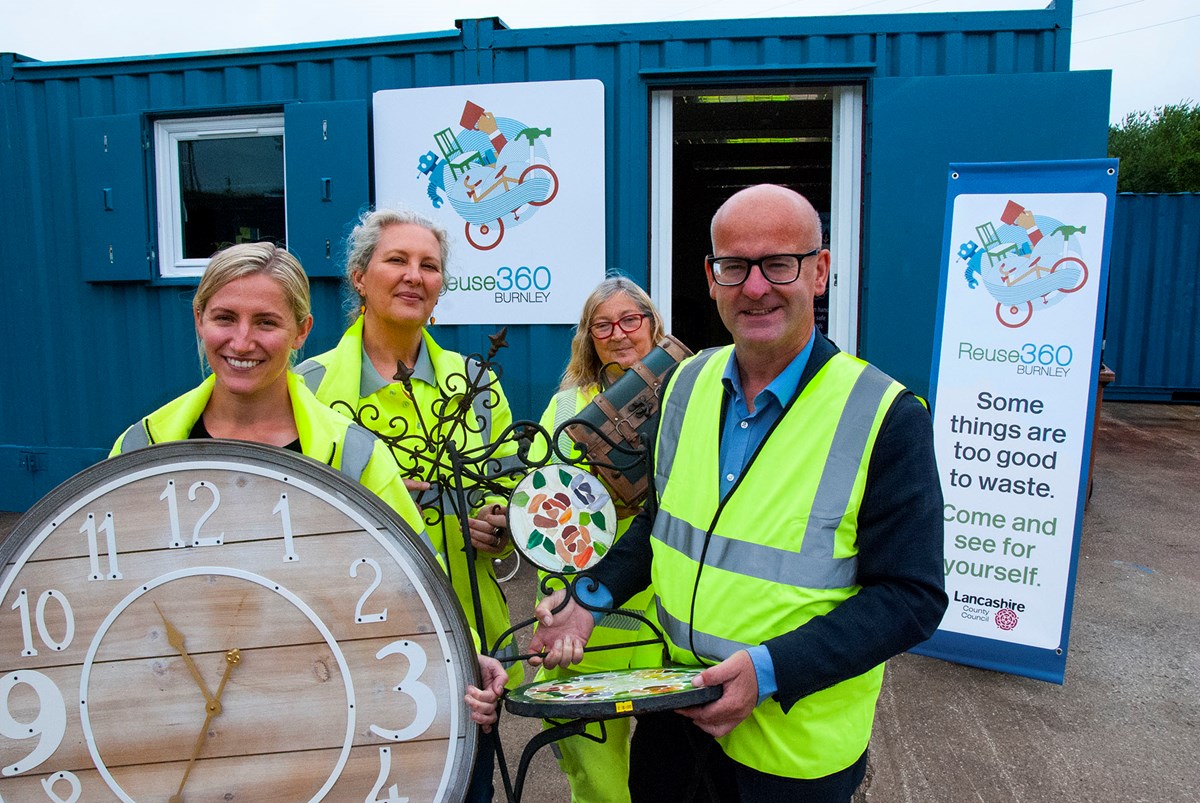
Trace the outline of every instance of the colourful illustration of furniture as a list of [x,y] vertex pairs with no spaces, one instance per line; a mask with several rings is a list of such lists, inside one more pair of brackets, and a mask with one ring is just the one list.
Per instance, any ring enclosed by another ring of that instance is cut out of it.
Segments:
[[989,264],[994,266],[996,260],[1001,259],[1009,253],[1017,250],[1018,246],[1014,243],[1004,243],[999,239],[994,224],[988,221],[975,228],[982,242],[983,247],[989,259]]
[[483,156],[477,151],[464,152],[450,128],[446,128],[434,134],[436,143],[451,171],[452,179],[456,179],[459,170],[466,171],[472,162],[484,167]]

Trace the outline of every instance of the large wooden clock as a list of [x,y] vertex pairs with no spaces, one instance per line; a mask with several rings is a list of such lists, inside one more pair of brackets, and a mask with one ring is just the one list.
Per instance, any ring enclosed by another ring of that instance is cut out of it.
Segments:
[[192,441],[155,446],[105,461],[69,479],[25,514],[0,550],[0,798],[6,801],[427,801],[460,799],[469,781],[477,735],[461,697],[478,675],[472,640],[452,592],[433,558],[404,522],[367,490],[324,465],[285,451],[226,441]]

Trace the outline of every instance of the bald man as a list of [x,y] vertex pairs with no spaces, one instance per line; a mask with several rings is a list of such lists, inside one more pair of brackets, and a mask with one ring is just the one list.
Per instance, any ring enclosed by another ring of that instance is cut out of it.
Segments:
[[[942,559],[942,497],[935,467],[930,417],[919,399],[881,371],[839,349],[815,328],[813,299],[825,292],[830,266],[818,215],[806,198],[780,185],[757,185],[738,192],[722,205],[711,222],[713,254],[704,263],[709,292],[735,344],[703,352],[678,367],[665,392],[654,458],[655,492],[638,520],[594,572],[600,590],[580,595],[588,604],[618,604],[653,580],[658,596],[658,615],[672,663],[705,667],[696,685],[723,685],[721,698],[706,705],[639,717],[632,744],[629,786],[633,800],[731,800],[848,801],[865,774],[867,748],[886,659],[930,637],[946,608]],[[548,666],[578,662],[595,616],[572,601],[555,615],[561,592],[539,605],[540,627],[531,646]]]

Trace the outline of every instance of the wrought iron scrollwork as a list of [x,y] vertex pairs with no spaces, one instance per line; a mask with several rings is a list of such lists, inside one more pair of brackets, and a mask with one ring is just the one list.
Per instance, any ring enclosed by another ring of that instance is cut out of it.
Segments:
[[[576,417],[560,424],[551,433],[533,420],[517,420],[486,438],[491,412],[500,404],[503,369],[495,357],[506,345],[507,326],[489,337],[491,344],[486,355],[472,354],[465,358],[462,370],[443,377],[427,410],[416,403],[411,369],[399,362],[394,379],[399,382],[413,407],[412,421],[403,416],[385,416],[375,404],[338,400],[330,406],[348,414],[355,422],[375,433],[389,448],[405,478],[431,483],[431,489],[415,496],[428,526],[440,526],[447,517],[465,518],[491,498],[507,498],[516,482],[531,470],[552,463],[627,472],[648,459],[648,445],[615,439],[591,421]],[[543,595],[556,588],[568,588],[568,597],[590,610],[596,610],[578,597],[577,584],[592,580],[586,571],[575,574],[547,573],[540,582]],[[608,447],[606,455],[563,434],[578,427],[594,434],[594,442]],[[619,610],[620,614],[641,620],[653,630],[658,641],[640,641],[601,648],[608,649],[663,642],[656,625],[635,611]],[[530,617],[484,643],[492,643],[492,655],[509,635],[535,624]],[[472,577],[479,637],[485,638],[476,577]],[[471,573],[475,571],[475,550],[468,537],[463,540]]]
[[[412,383],[412,370],[399,362],[395,376],[413,408],[413,417],[385,416],[376,405],[352,400],[336,401],[331,405],[377,435],[388,446],[405,478],[430,483],[431,488],[414,497],[428,526],[441,526],[449,516],[463,520],[490,499],[508,498],[514,485],[530,471],[554,463],[578,466],[596,474],[601,468],[623,473],[643,468],[652,486],[653,476],[648,464],[648,445],[627,425],[618,428],[620,440],[596,424],[578,416],[560,424],[550,433],[536,421],[520,420],[490,434],[491,412],[500,405],[502,368],[495,356],[507,345],[505,327],[489,337],[491,343],[487,355],[472,354],[464,359],[463,370],[443,377],[427,410],[417,404]],[[595,587],[596,581],[589,571],[575,573],[545,572],[540,579],[539,598],[559,589],[567,589],[560,611],[571,599],[587,610],[630,617],[647,626],[654,637],[589,649],[606,650],[666,643],[656,623],[634,610],[596,608],[581,597],[580,590]],[[476,630],[491,655],[497,656],[506,638],[535,624],[536,619],[530,616],[490,639],[485,631],[474,547],[469,537],[462,538],[470,578]],[[518,799],[530,758],[543,744],[583,730],[579,722],[559,725],[532,741],[523,752],[514,790],[498,737],[494,734],[502,777],[509,800]],[[562,437],[569,432],[578,435],[581,428],[594,436],[589,438]],[[506,664],[531,658],[529,654],[505,657]],[[645,417],[649,409],[634,410],[633,415]]]

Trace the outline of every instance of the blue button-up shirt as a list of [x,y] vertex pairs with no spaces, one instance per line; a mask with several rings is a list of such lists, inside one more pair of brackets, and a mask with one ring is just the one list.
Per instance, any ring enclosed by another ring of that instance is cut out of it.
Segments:
[[[737,366],[735,350],[727,363],[722,379],[726,392],[727,406],[725,410],[719,455],[721,473],[719,486],[722,499],[727,496],[768,433],[781,416],[784,408],[794,395],[813,348],[815,337],[810,335],[808,342],[802,350],[775,379],[755,396],[753,413],[749,412],[749,405],[743,391]],[[759,704],[778,690],[773,662],[766,645],[757,645],[747,650],[755,669],[758,684]]]
[[726,497],[771,428],[779,418],[784,408],[794,395],[813,348],[814,339],[811,335],[807,344],[785,369],[754,398],[754,413],[749,412],[749,405],[743,391],[737,366],[735,349],[726,365],[722,379],[726,392],[727,404],[720,444],[720,491],[722,499]]
[[[721,473],[719,486],[722,499],[727,496],[768,433],[794,395],[812,352],[815,340],[815,332],[802,350],[771,383],[756,395],[754,401],[755,411],[751,413],[743,391],[737,366],[735,349],[727,362],[722,379],[726,392],[726,405],[719,452],[719,461]],[[755,667],[759,704],[778,690],[773,661],[766,645],[757,645],[747,650]],[[582,600],[593,606],[610,608],[613,601],[612,593],[602,584],[589,591],[585,585],[576,590]],[[594,619],[598,622],[604,614],[593,612]]]

